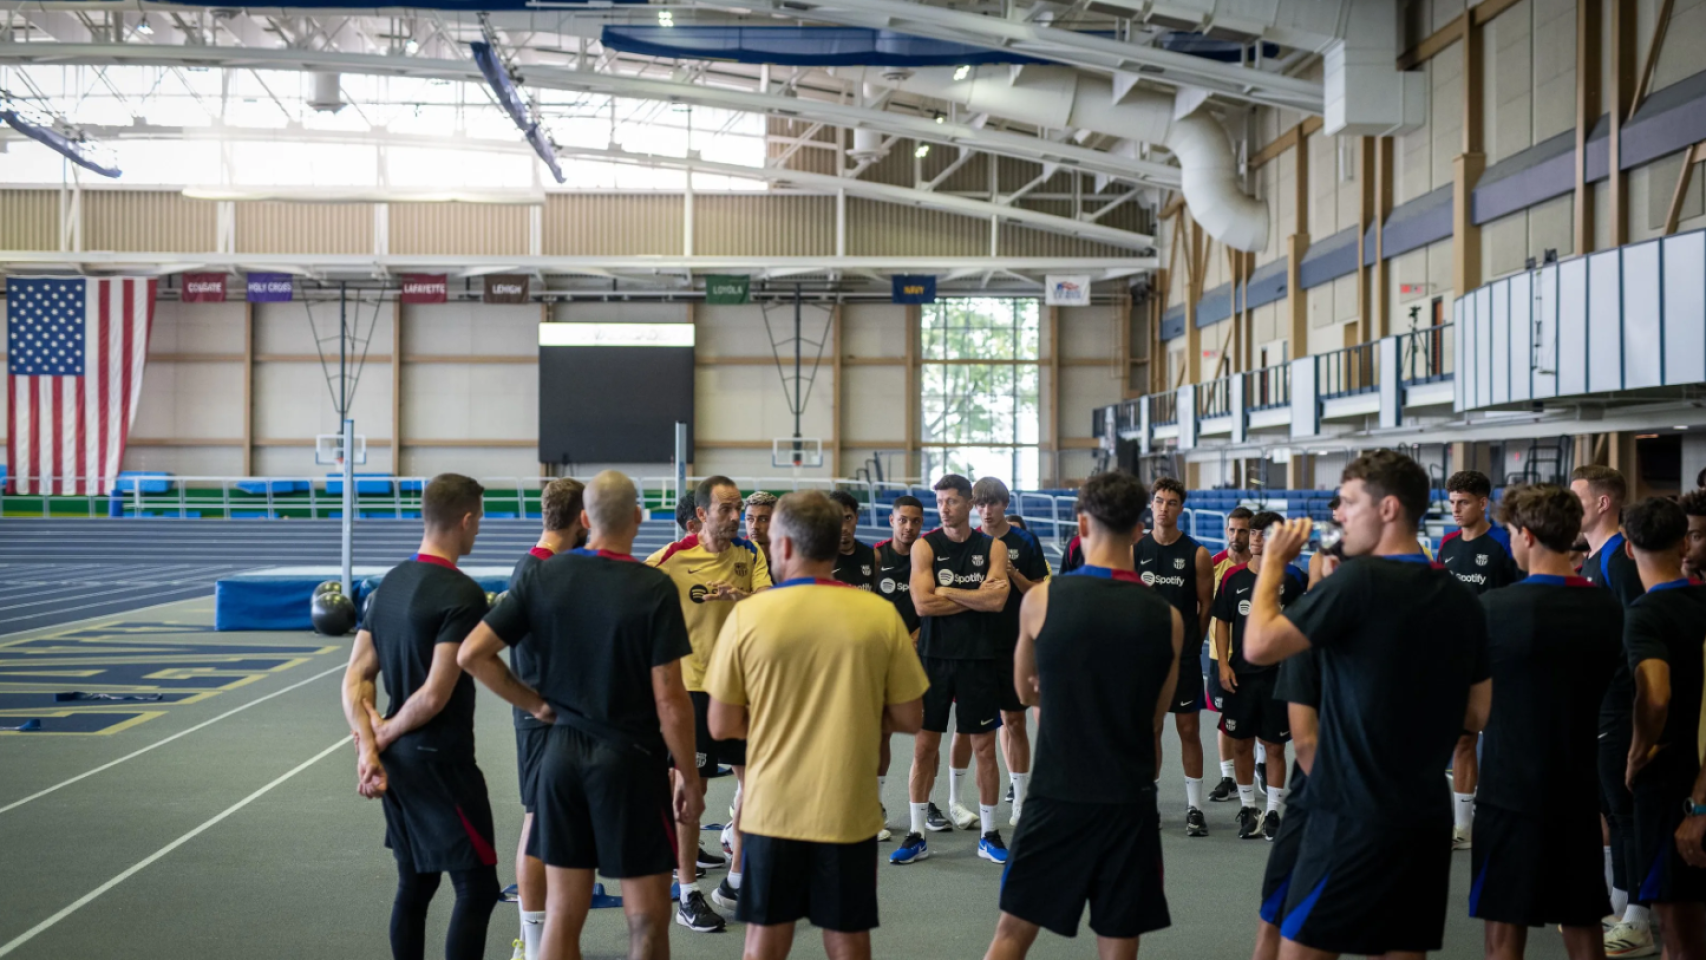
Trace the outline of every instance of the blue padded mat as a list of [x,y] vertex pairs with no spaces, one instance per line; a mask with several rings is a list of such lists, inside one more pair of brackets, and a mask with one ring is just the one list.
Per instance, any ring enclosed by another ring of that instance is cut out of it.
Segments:
[[[340,577],[340,571],[331,567],[319,568],[280,568],[218,579],[215,589],[215,631],[310,630],[313,591],[320,583]],[[500,592],[508,588],[509,570],[490,567],[464,568],[487,592]],[[357,603],[389,568],[355,567],[353,577]]]

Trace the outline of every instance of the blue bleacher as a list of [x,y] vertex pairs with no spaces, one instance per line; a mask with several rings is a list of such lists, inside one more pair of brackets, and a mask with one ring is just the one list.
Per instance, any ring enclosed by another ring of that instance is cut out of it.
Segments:
[[143,494],[160,494],[168,492],[171,487],[170,473],[162,471],[122,471],[118,474],[112,493],[132,493],[139,490]]

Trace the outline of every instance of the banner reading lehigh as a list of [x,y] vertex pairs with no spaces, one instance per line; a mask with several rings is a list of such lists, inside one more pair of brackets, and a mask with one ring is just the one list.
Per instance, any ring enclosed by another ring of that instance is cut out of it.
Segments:
[[1090,305],[1091,279],[1090,275],[1047,275],[1045,279],[1045,306],[1086,306]]
[[525,275],[491,274],[484,277],[484,289],[483,302],[490,304],[512,304],[527,303],[530,277]]
[[402,304],[441,304],[447,302],[447,275],[404,274],[402,278],[400,297]]
[[226,299],[226,275],[222,273],[199,272],[183,274],[179,301],[187,303],[223,303]]

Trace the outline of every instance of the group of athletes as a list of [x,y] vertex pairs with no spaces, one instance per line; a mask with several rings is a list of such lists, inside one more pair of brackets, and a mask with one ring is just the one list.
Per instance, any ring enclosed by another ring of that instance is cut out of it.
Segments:
[[[1452,850],[1471,850],[1470,914],[1485,921],[1488,957],[1520,958],[1531,926],[1558,926],[1571,958],[1652,956],[1658,927],[1668,957],[1706,958],[1706,775],[1701,774],[1706,590],[1684,573],[1706,569],[1706,492],[1632,502],[1616,470],[1583,466],[1569,485],[1510,488],[1491,515],[1491,481],[1469,470],[1447,481],[1457,529],[1432,556],[1418,537],[1431,494],[1427,472],[1403,454],[1380,449],[1348,465],[1332,507],[1342,537],[1300,569],[1312,522],[1238,508],[1227,518],[1226,550],[1215,556],[1178,527],[1187,493],[1177,481],[1103,472],[1079,488],[1077,533],[1053,573],[1036,538],[1008,516],[1009,490],[997,479],[946,475],[933,485],[939,527],[924,532],[924,502],[907,495],[891,504],[891,538],[871,547],[855,539],[861,504],[846,493],[743,494],[728,477],[707,478],[677,515],[685,536],[642,561],[630,554],[642,517],[632,480],[614,471],[545,486],[542,533],[495,606],[456,565],[478,536],[483,488],[465,476],[442,474],[425,487],[421,549],[386,576],[364,611],[343,690],[362,796],[381,799],[399,880],[390,926],[394,957],[423,957],[427,907],[445,872],[457,890],[445,956],[478,958],[498,892],[491,806],[474,754],[475,679],[514,706],[523,825],[516,863],[521,923],[517,960],[576,957],[597,874],[619,881],[633,958],[667,957],[670,920],[697,933],[724,930],[726,910],[746,925],[745,957],[786,957],[799,919],[819,926],[831,958],[870,957],[880,843],[893,839],[881,799],[894,731],[914,735],[906,826],[887,862],[911,866],[930,858],[928,833],[975,829],[977,856],[1004,866],[991,958],[1022,958],[1042,929],[1073,937],[1087,906],[1102,958],[1135,957],[1140,935],[1168,926],[1157,794],[1165,717],[1172,713],[1186,779],[1185,836],[1207,835],[1206,802],[1238,800],[1237,836],[1270,841],[1253,957],[1301,960],[1348,955],[1414,957],[1442,947]],[[737,781],[719,853],[700,843],[707,781],[728,767]],[[1202,710],[1217,714],[1221,779],[1205,797]],[[951,717],[947,813],[932,800]],[[998,749],[1007,769],[1011,849],[1001,836]],[[976,810],[961,796],[974,759]],[[700,880],[725,870],[707,897]]]

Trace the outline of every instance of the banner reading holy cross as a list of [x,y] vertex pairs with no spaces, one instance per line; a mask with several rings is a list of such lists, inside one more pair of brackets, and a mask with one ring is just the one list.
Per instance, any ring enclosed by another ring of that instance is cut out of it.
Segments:
[[110,492],[117,478],[140,394],[157,284],[152,278],[12,278],[7,279],[8,436],[8,485],[13,493],[96,495]]

